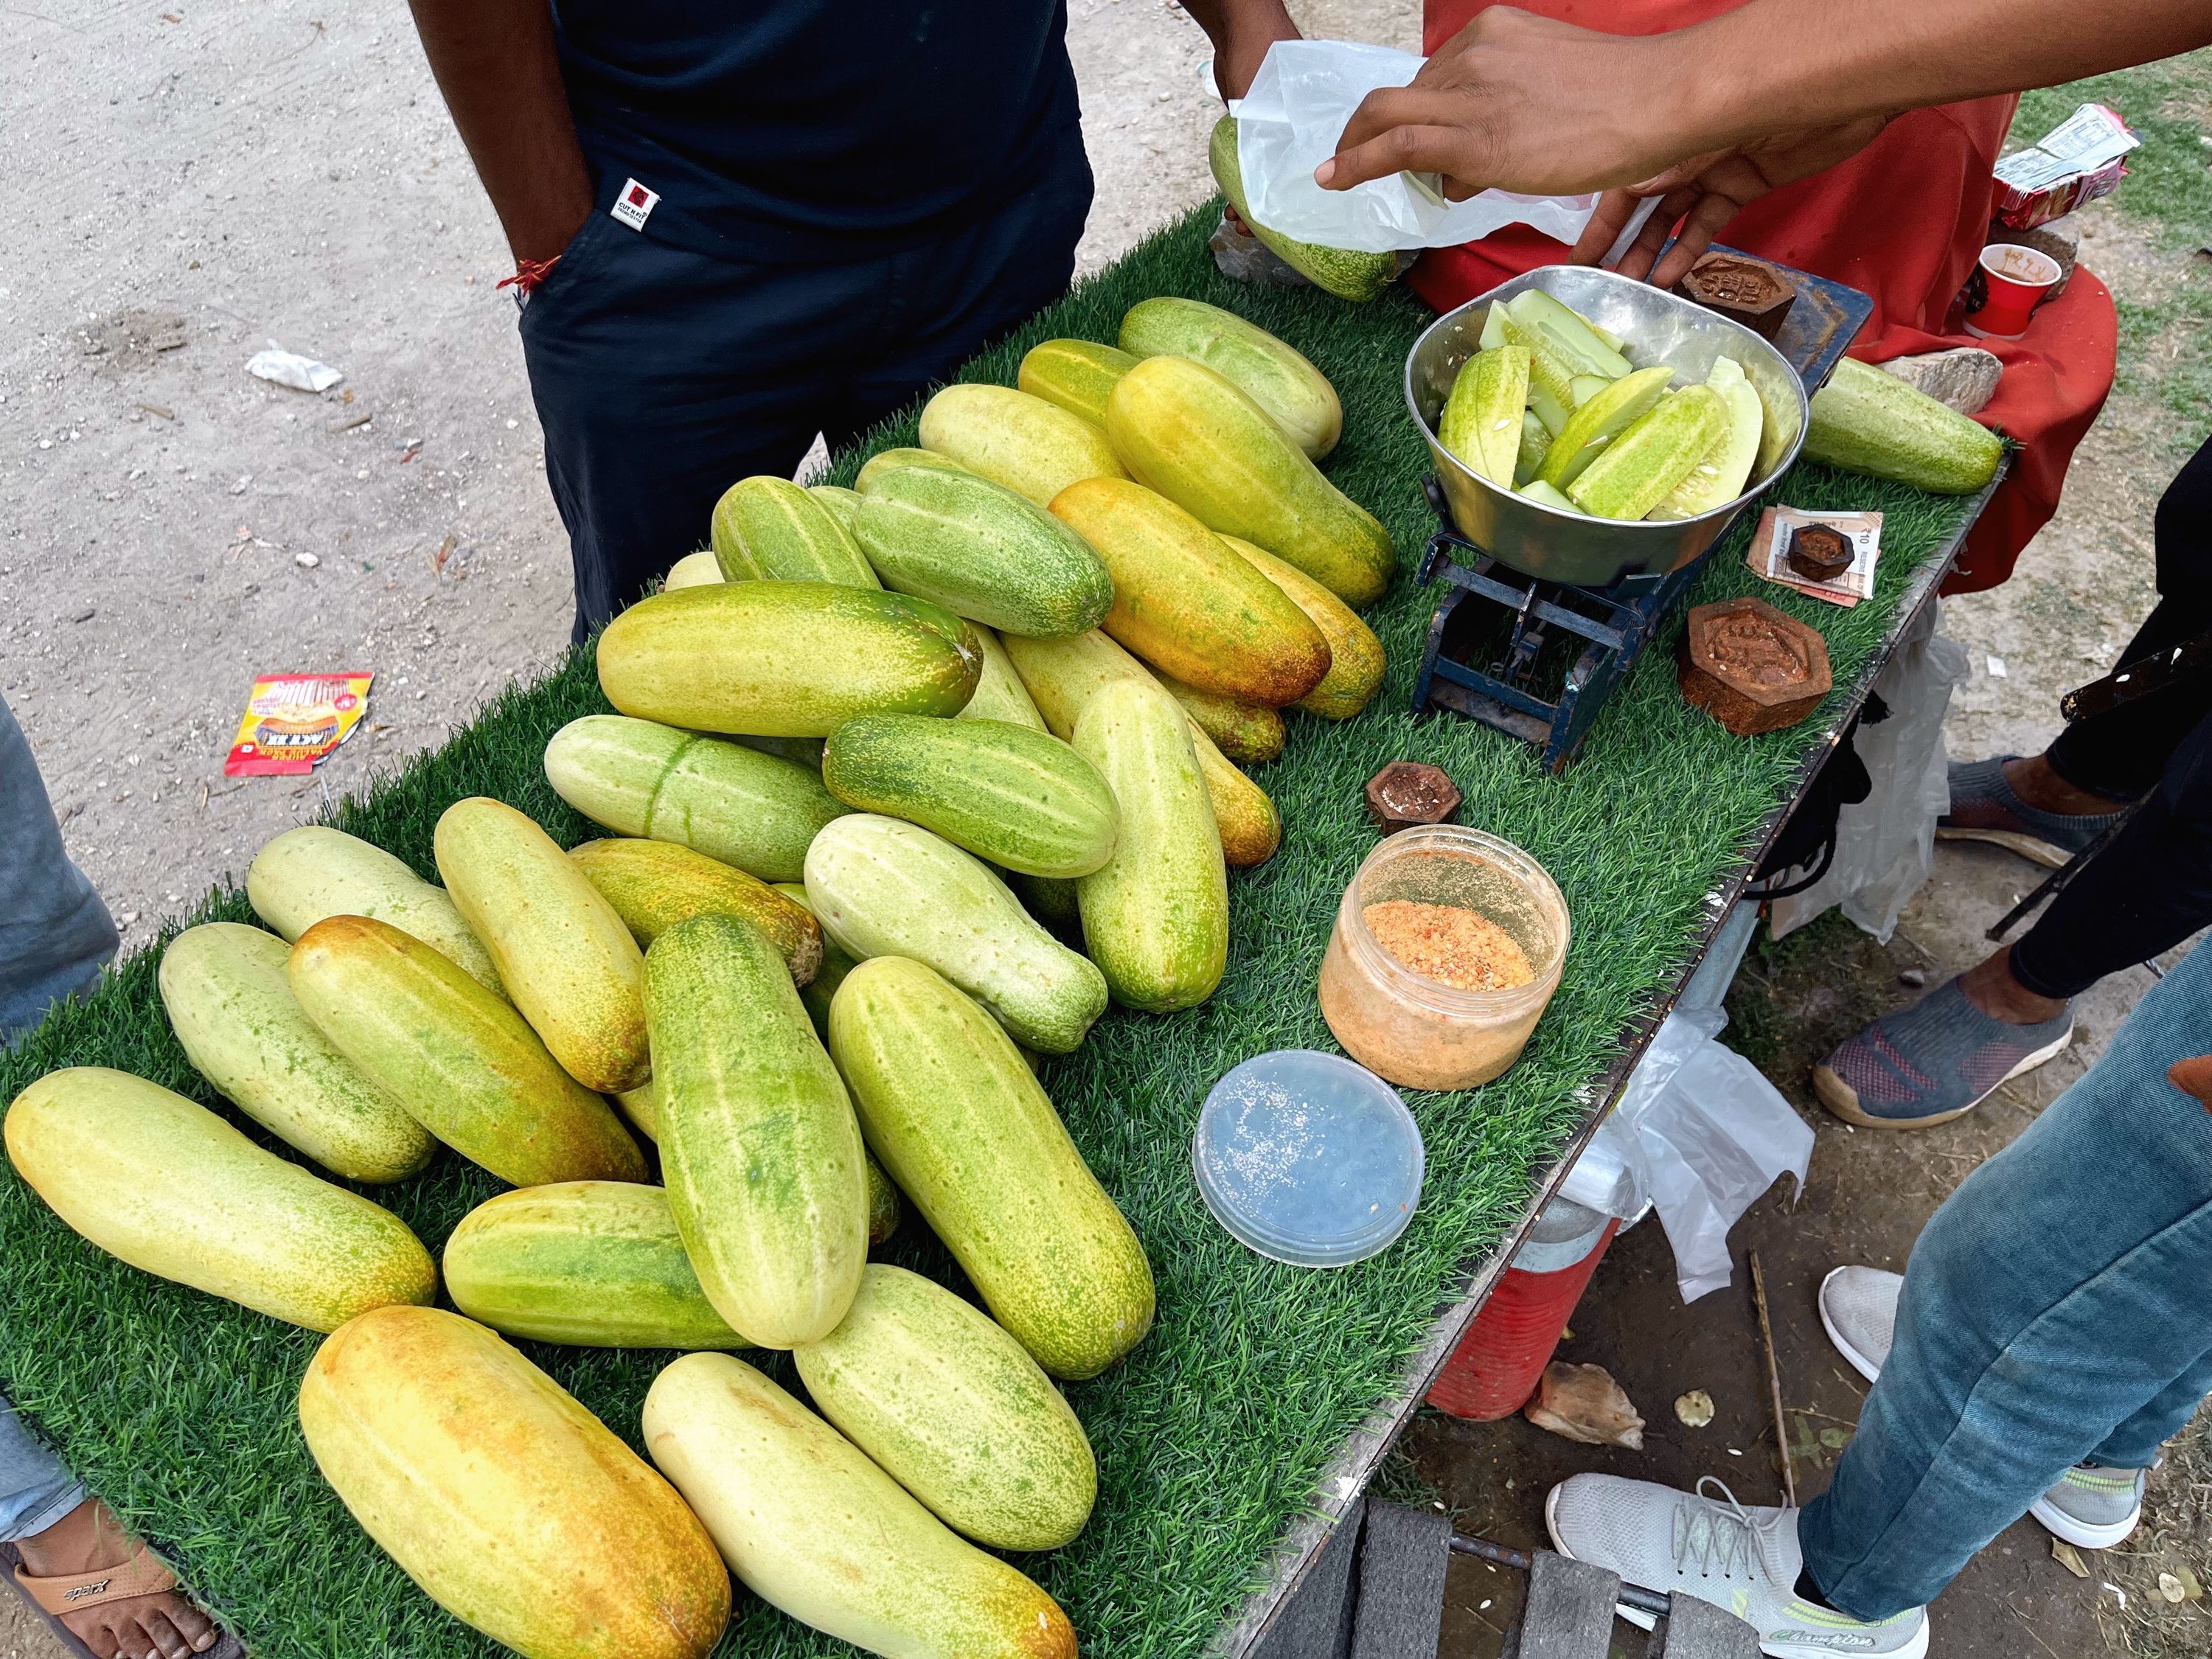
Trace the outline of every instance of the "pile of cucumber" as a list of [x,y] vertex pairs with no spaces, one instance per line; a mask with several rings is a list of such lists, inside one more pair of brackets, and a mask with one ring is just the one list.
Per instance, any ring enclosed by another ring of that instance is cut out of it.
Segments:
[[[50,1073],[9,1105],[4,1134],[13,1165],[72,1229],[128,1263],[326,1335],[300,1388],[300,1422],[319,1467],[370,1535],[454,1616],[529,1655],[702,1656],[729,1620],[729,1572],[793,1616],[873,1651],[964,1659],[1075,1653],[1075,1633],[1048,1595],[988,1549],[1050,1550],[1078,1536],[1097,1492],[1091,1448],[1054,1380],[1094,1377],[1141,1343],[1155,1316],[1151,1264],[1038,1083],[1036,1056],[1073,1052],[1109,1004],[1170,1014],[1212,994],[1228,956],[1227,872],[1270,857],[1281,834],[1272,801],[1240,769],[1281,750],[1285,710],[1346,719],[1377,689],[1382,647],[1353,609],[1382,593],[1395,563],[1389,535],[1316,469],[1342,425],[1335,392],[1304,357],[1225,311],[1168,299],[1133,308],[1116,343],[1049,341],[1023,362],[1020,387],[947,387],[924,411],[921,447],[876,456],[849,491],[747,478],[714,512],[711,561],[615,619],[597,649],[611,705],[551,734],[544,768],[556,793],[608,833],[570,849],[503,801],[455,800],[436,824],[434,884],[385,850],[329,827],[291,830],[259,850],[246,884],[261,927],[216,922],[186,930],[164,952],[159,991],[185,1054],[211,1085],[269,1133],[347,1182],[408,1181],[446,1146],[511,1186],[459,1223],[438,1262],[392,1211],[252,1142],[214,1112],[144,1079],[97,1067]],[[643,1461],[507,1340],[678,1351],[645,1401]],[[984,1306],[867,1254],[896,1226],[909,1205],[957,1259]],[[791,1352],[806,1402],[733,1354],[750,1346]]]

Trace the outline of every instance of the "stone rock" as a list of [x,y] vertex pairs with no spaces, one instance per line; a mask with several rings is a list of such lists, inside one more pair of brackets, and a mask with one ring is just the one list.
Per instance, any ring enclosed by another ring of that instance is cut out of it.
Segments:
[[1612,1376],[1600,1366],[1553,1361],[1546,1367],[1535,1396],[1524,1407],[1524,1416],[1538,1427],[1581,1443],[1615,1445],[1640,1451],[1645,1422]]
[[2004,365],[1994,354],[1980,347],[1959,347],[1941,351],[1898,358],[1879,365],[1882,369],[1961,414],[1972,416],[1985,405],[1995,393]]

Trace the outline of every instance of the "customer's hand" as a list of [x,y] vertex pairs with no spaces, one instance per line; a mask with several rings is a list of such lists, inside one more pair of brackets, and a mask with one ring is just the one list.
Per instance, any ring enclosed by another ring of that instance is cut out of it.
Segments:
[[[1864,148],[1887,123],[1880,117],[1838,127],[1784,134],[1747,147],[1694,157],[1634,186],[1606,191],[1569,258],[1574,264],[1595,264],[1603,258],[1644,199],[1658,196],[1660,204],[1615,269],[1663,288],[1676,283],[1743,206],[1775,189],[1830,167]],[[1662,260],[1661,250],[1680,221],[1679,234]]]
[[2168,1079],[2178,1088],[2197,1098],[2212,1109],[2212,1055],[2202,1055],[2178,1060],[2169,1068]]

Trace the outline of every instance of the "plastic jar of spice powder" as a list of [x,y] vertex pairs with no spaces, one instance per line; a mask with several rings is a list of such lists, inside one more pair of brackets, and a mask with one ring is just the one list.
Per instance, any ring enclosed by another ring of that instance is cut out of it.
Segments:
[[1523,850],[1498,837],[1453,824],[1413,829],[1385,840],[1360,866],[1342,899],[1321,971],[1319,1000],[1328,1025],[1346,1052],[1381,1076],[1402,1086],[1437,1091],[1470,1088],[1497,1078],[1516,1061],[1559,983],[1571,930],[1565,900],[1549,874]]

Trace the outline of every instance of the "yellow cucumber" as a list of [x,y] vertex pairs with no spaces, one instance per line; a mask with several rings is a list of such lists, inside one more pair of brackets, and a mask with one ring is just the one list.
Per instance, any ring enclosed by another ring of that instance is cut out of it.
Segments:
[[1079,416],[1103,428],[1107,399],[1115,382],[1139,360],[1135,356],[1117,347],[1085,340],[1054,339],[1042,342],[1025,354],[1017,374],[1019,389]]
[[1085,1163],[1053,1106],[1006,1033],[975,1002],[941,975],[915,960],[884,957],[860,963],[847,979],[833,1006],[830,1045],[852,1093],[867,1139],[893,1179],[960,1262],[994,1317],[1050,1375],[1075,1380],[1097,1375],[1133,1349],[1151,1328],[1156,1299],[1151,1269],[1134,1232]]
[[794,1620],[866,1651],[910,1659],[1077,1659],[1077,1637],[1057,1603],[1013,1567],[957,1538],[860,1449],[761,1372],[732,1356],[701,1353],[678,1359],[657,1376],[646,1398],[642,1424],[647,1450],[705,1524],[734,1576],[751,1591]]
[[1210,366],[1244,390],[1310,459],[1321,460],[1334,448],[1341,433],[1343,410],[1334,386],[1310,362],[1284,342],[1233,313],[1189,298],[1162,296],[1139,302],[1124,315],[1119,336],[1122,349],[1140,358],[1167,354],[1189,357]]
[[1081,1424],[1049,1379],[1017,1341],[975,1306],[924,1277],[897,1267],[872,1263],[845,1319],[830,1336],[793,1351],[796,1368],[818,1411],[948,1526],[988,1547],[1018,1551],[1054,1550],[1073,1540],[1087,1520],[1097,1493],[1096,1462]]
[[[925,468],[901,468],[868,484],[855,524],[861,543],[889,586],[939,604],[957,615],[1006,633],[1056,637],[1098,625],[1113,600],[1112,584],[1098,555],[1079,537],[1026,496],[974,473]],[[938,713],[930,708],[902,708],[896,712]]]
[[647,957],[645,982],[657,1085],[658,1128],[665,1186],[684,1244],[710,1304],[754,1345],[785,1349],[828,1334],[850,1306],[866,1255],[869,1209],[861,1138],[845,1087],[813,1031],[782,960],[759,930],[728,916],[701,915],[659,937]]
[[804,487],[787,478],[764,475],[745,478],[731,486],[718,501],[711,520],[713,548],[724,579],[815,581],[874,589],[882,586],[849,531],[829,507]]
[[1224,115],[1217,123],[1209,139],[1209,164],[1218,189],[1253,234],[1283,262],[1318,287],[1342,299],[1361,303],[1376,298],[1397,276],[1396,254],[1354,252],[1298,241],[1267,228],[1251,216],[1241,177],[1237,128],[1234,117]]
[[733,915],[759,928],[784,957],[796,983],[805,985],[819,969],[822,951],[821,931],[810,914],[756,878],[680,845],[648,840],[622,839],[587,842],[570,850],[569,857],[627,926],[641,949],[647,948],[658,935],[698,914]]
[[1241,764],[1265,763],[1279,757],[1285,741],[1285,727],[1278,710],[1265,705],[1242,702],[1193,687],[1163,673],[1158,682],[1175,696],[1192,720],[1231,760]]
[[1048,1053],[1072,1053],[1107,1005],[1107,984],[1092,962],[1055,940],[1029,916],[1002,879],[981,861],[919,825],[875,814],[854,814],[826,830],[809,851],[805,881],[811,907],[829,935],[857,960],[894,955],[927,964],[983,1003],[1023,1044]]
[[1224,536],[1221,540],[1283,590],[1309,617],[1329,646],[1331,656],[1329,673],[1294,706],[1326,719],[1342,720],[1359,713],[1382,684],[1385,665],[1384,650],[1377,635],[1352,610],[1322,583],[1259,547],[1236,537]]
[[1219,374],[1188,358],[1164,356],[1146,359],[1122,377],[1109,397],[1106,431],[1132,476],[1180,506],[1212,529],[1253,541],[1316,577],[1357,608],[1382,595],[1395,569],[1396,552],[1383,525],[1333,486],[1255,401]]
[[[836,988],[856,963],[856,959],[825,932],[823,937],[822,963],[815,976],[800,989],[801,999],[817,1036],[826,1042],[829,1010]],[[806,909],[810,917],[814,914],[803,882],[776,883],[776,890]]]
[[1656,520],[1692,518],[1725,507],[1742,494],[1758,455],[1764,430],[1764,408],[1758,393],[1735,360],[1723,356],[1715,362],[1705,383],[1721,397],[1729,416],[1722,434],[1675,490],[1647,516]]
[[442,1262],[447,1289],[461,1313],[510,1337],[574,1346],[634,1348],[727,1349],[746,1346],[708,1301],[687,1257],[664,1189],[639,1183],[593,1181],[549,1184],[502,1194],[471,1211],[456,1226],[445,1246]]
[[992,864],[1025,874],[1073,878],[1103,866],[1113,851],[1118,817],[1115,799],[1094,769],[1065,743],[1044,732],[1008,722],[932,720],[886,714],[848,720],[830,739],[824,762],[824,783],[847,805],[915,823]]
[[449,805],[435,826],[434,848],[441,875],[462,914],[491,951],[514,1003],[566,1070],[587,1088],[607,1094],[635,1087],[648,1074],[649,1064],[640,988],[642,953],[621,916],[534,819],[501,801],[477,796]]
[[170,1024],[192,1064],[218,1091],[262,1126],[338,1175],[371,1185],[399,1181],[422,1170],[436,1148],[434,1138],[392,1097],[346,1060],[314,1026],[291,992],[284,973],[290,947],[272,933],[236,923],[209,923],[179,933],[162,951],[158,987]]
[[703,550],[685,556],[674,562],[662,583],[662,592],[716,584],[726,580],[712,550]]
[[295,945],[287,968],[287,981],[309,1018],[337,1049],[442,1141],[502,1179],[520,1187],[577,1179],[641,1180],[645,1160],[605,1101],[569,1077],[515,1009],[458,969],[443,956],[387,924],[366,918],[337,915],[316,925]]
[[1229,927],[1225,867],[1205,783],[1181,708],[1163,689],[1129,680],[1103,687],[1085,706],[1071,741],[1101,771],[1121,805],[1122,828],[1112,860],[1103,869],[1078,881],[1078,896],[1086,945],[1116,1001],[1147,1012],[1171,1012],[1195,1006],[1213,994],[1225,967]]
[[1438,422],[1438,435],[1445,448],[1478,474],[1509,489],[1521,447],[1522,422],[1529,397],[1530,354],[1522,347],[1509,344],[1475,354],[1462,365]]
[[955,471],[968,471],[956,460],[923,447],[899,447],[878,452],[862,465],[854,481],[854,491],[863,495],[884,476],[898,468],[914,466]]
[[926,403],[918,423],[921,446],[1042,506],[1069,484],[1085,477],[1127,476],[1098,425],[1026,391],[986,384],[961,384],[943,387]]
[[19,1093],[6,1112],[4,1145],[14,1170],[74,1231],[131,1266],[307,1328],[328,1332],[370,1308],[397,1303],[428,1304],[436,1291],[435,1267],[416,1237],[392,1212],[258,1146],[207,1109],[144,1079],[105,1067],[72,1067],[49,1073]]
[[982,657],[982,672],[975,694],[956,719],[998,720],[1024,726],[1038,732],[1047,731],[1046,725],[1016,672],[1000,639],[994,631],[977,625],[975,629]]
[[766,881],[794,879],[802,867],[805,850],[820,828],[846,810],[822,786],[817,769],[749,747],[622,715],[587,715],[562,726],[549,744],[543,765],[554,791],[584,816],[623,836],[641,836],[681,845]]
[[1674,374],[1672,368],[1663,365],[1635,372],[1607,386],[1575,410],[1547,449],[1534,477],[1556,489],[1566,491],[1597,457],[1631,426],[1655,407]]
[[1705,386],[1693,384],[1666,398],[1610,444],[1565,492],[1577,507],[1593,516],[1638,520],[1664,500],[1686,477],[1728,427],[1729,413],[1719,395]]
[[[1119,679],[1151,679],[1144,665],[1100,631],[1063,641],[1007,641],[1008,652],[1053,734],[1067,741],[1084,704],[1101,686]],[[1267,861],[1279,844],[1282,826],[1270,797],[1232,764],[1194,721],[1193,740],[1206,783],[1226,860],[1233,867],[1250,867]]]
[[642,600],[618,615],[598,638],[597,665],[601,689],[617,712],[693,731],[773,737],[825,737],[852,714],[883,709],[951,716],[969,700],[980,672],[980,655],[967,626],[941,606],[905,594],[813,582],[749,580],[664,592]]
[[331,915],[357,915],[383,921],[438,949],[491,990],[505,994],[490,954],[468,926],[446,890],[422,879],[396,856],[365,841],[327,826],[308,825],[282,832],[263,846],[248,867],[246,893],[257,915],[288,942],[294,942],[310,927]]
[[703,1659],[728,1624],[731,1586],[707,1529],[661,1477],[548,1376],[484,1326],[443,1310],[409,1309],[368,1314],[325,1340],[306,1372],[297,1402],[301,1429],[319,1470],[370,1537],[441,1607],[502,1646],[531,1659]]
[[1139,657],[1191,685],[1233,699],[1277,707],[1294,702],[1317,685],[1328,670],[1328,647],[1317,629],[1282,591],[1228,550],[1200,519],[1144,486],[1125,479],[1092,479],[1073,485],[1053,501],[1052,512],[1095,549],[1112,578],[1112,604],[1100,624],[1107,634]]
[[[1970,494],[1984,487],[1996,474],[2003,453],[2002,442],[1992,431],[1879,368],[1846,356],[1814,397],[1802,453],[1806,458],[1856,473],[1893,480],[1935,494]],[[1777,438],[1786,443],[1786,435],[1778,428]]]

